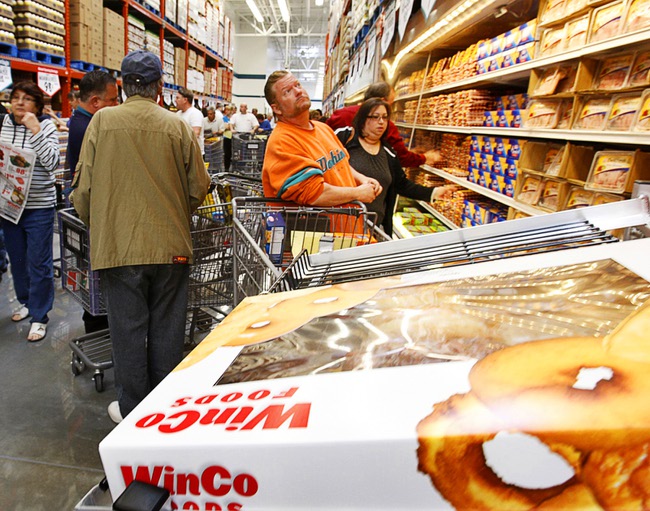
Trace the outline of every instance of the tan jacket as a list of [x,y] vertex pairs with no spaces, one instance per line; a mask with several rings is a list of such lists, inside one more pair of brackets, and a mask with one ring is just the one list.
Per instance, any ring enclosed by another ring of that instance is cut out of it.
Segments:
[[123,266],[147,264],[173,264],[178,256],[191,258],[190,218],[192,213],[204,200],[210,183],[194,133],[183,120],[159,106],[154,101],[133,95],[123,105],[102,109],[94,115],[85,135],[76,171],[76,189],[73,195],[74,206],[83,222],[90,227],[91,265],[94,270]]

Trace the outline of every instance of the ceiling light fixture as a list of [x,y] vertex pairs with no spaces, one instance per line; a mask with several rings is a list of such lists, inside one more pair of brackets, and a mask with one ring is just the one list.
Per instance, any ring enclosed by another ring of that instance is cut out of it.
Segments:
[[323,6],[323,0],[315,0],[315,5],[318,6]]
[[278,0],[277,2],[280,10],[283,21],[287,23],[290,21],[290,14],[288,5],[286,0]]
[[259,9],[254,0],[246,0],[247,5],[251,11],[254,17],[259,23],[263,23],[264,19]]

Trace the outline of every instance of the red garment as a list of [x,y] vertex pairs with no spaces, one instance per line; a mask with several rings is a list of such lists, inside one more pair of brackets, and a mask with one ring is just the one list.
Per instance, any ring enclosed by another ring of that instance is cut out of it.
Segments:
[[[397,126],[391,121],[389,121],[385,142],[394,149],[398,157],[402,167],[418,167],[422,165],[426,162],[426,155],[420,154],[409,151],[399,133]],[[353,105],[335,111],[332,115],[326,122],[333,130],[345,127],[350,127],[354,118],[361,105]]]

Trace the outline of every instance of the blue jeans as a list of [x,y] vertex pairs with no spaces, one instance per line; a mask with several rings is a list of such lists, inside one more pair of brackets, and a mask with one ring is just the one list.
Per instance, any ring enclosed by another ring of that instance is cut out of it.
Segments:
[[132,411],[140,401],[180,363],[183,357],[189,276],[189,265],[138,265],[99,270],[102,294],[106,303],[112,343],[116,390],[121,413],[123,417]]
[[17,298],[20,303],[28,308],[31,315],[31,322],[48,323],[48,313],[52,309],[54,298],[53,259],[53,240],[55,207],[40,209],[25,209],[17,225],[3,219],[2,226],[4,232],[6,246],[11,264],[11,271]]

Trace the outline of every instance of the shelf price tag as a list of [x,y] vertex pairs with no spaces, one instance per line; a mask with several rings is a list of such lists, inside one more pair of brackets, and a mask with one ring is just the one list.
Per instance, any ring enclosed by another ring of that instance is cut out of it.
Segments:
[[11,66],[10,62],[4,59],[0,59],[0,90],[3,90],[12,85]]
[[395,9],[394,4],[390,8],[385,17],[383,32],[381,40],[381,55],[383,56],[386,52],[391,41],[393,37],[395,29]]
[[422,0],[421,4],[421,8],[426,18],[430,15],[432,10],[436,3],[436,0]]
[[402,0],[400,7],[398,29],[400,40],[402,40],[405,32],[406,27],[412,11],[414,0]]
[[44,70],[39,67],[37,74],[37,79],[38,87],[46,94],[51,97],[57,92],[61,89],[58,73]]

